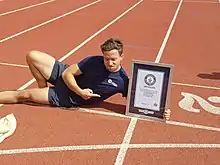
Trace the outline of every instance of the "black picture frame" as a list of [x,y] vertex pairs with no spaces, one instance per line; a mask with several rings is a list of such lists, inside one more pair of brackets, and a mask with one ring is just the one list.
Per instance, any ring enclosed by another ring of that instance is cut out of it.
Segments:
[[[163,114],[165,110],[165,109],[169,109],[170,103],[170,97],[171,87],[173,72],[173,65],[169,64],[157,63],[153,62],[145,61],[132,60],[132,73],[129,82],[127,101],[126,108],[126,115],[128,116],[142,118],[146,118],[156,120],[160,120],[164,121],[164,117]],[[147,105],[148,100],[153,100],[151,96],[147,96],[149,92],[150,93],[154,93],[160,93],[158,98],[156,99],[158,103],[152,104],[152,106],[151,107],[155,106],[156,107],[157,105],[157,110],[153,109],[155,108],[146,108],[143,106],[139,106],[135,105],[136,102],[140,102],[142,101],[137,101],[136,97],[141,98],[140,100],[142,100]],[[157,82],[157,86],[160,85],[160,87],[158,91],[156,89],[153,85],[156,81],[157,77],[161,80]],[[144,84],[142,89],[136,89],[140,87],[136,83],[140,81],[145,81],[141,84]],[[141,93],[143,92],[143,97],[141,96],[136,95],[138,90],[142,91]],[[151,84],[147,83],[146,78],[149,78],[149,75],[150,75],[150,79],[149,79]],[[144,75],[147,73],[154,73],[152,74]],[[137,75],[141,75],[142,73],[142,77]],[[143,91],[146,91],[144,95]],[[149,88],[154,88],[152,89],[147,89]],[[144,80],[143,76],[145,76]],[[156,75],[158,76],[153,76]]]

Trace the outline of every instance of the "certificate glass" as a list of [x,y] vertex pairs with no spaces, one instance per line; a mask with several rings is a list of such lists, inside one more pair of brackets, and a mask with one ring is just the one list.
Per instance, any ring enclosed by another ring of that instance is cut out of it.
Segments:
[[134,100],[134,107],[149,109],[156,111],[160,111],[160,103],[162,92],[162,86],[164,73],[163,72],[153,71],[155,72],[142,69],[138,69],[137,75],[137,79],[135,95]]
[[132,75],[129,81],[129,85],[127,102],[126,109],[126,115],[130,116],[139,117],[146,117],[156,119],[163,119],[163,114],[165,109],[169,108],[169,98],[170,88],[172,80],[172,72],[173,66],[168,64],[155,63],[151,62],[141,61],[132,61]]

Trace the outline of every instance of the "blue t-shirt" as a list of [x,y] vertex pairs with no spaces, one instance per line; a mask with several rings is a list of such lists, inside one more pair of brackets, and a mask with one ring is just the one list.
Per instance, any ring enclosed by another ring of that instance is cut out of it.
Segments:
[[123,97],[127,97],[128,83],[128,77],[126,73],[122,67],[119,71],[115,72],[111,72],[106,69],[104,63],[104,57],[102,56],[89,56],[78,63],[78,66],[82,73],[81,75],[77,76],[75,76],[76,81],[79,87],[83,89],[88,88],[92,89],[94,94],[98,94],[102,97],[93,97],[87,100],[85,100],[76,94],[72,92],[71,99],[72,103],[76,105],[88,104],[92,104],[106,99],[117,93],[121,93]]

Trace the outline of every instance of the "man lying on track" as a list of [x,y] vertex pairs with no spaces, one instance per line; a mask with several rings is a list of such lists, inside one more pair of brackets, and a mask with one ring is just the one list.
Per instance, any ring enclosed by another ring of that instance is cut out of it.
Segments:
[[[78,63],[77,64],[67,65],[60,62],[51,56],[45,53],[37,51],[32,51],[27,54],[26,60],[32,74],[36,80],[39,88],[35,88],[15,91],[6,91],[0,92],[0,104],[10,104],[26,102],[32,102],[40,104],[45,104],[58,107],[68,107],[79,106],[87,104],[93,104],[105,100],[113,95],[117,93],[121,93],[123,97],[127,96],[129,78],[121,65],[121,61],[123,60],[123,44],[120,40],[111,38],[107,40],[100,46],[103,56],[91,56],[87,57]],[[170,115],[170,109],[164,112],[165,119],[169,120]],[[48,82],[54,86],[48,86]]]

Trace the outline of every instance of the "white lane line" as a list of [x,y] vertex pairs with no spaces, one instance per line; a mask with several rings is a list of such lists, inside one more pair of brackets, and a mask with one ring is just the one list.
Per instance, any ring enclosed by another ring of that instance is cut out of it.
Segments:
[[27,65],[15,64],[8,63],[0,62],[0,65],[10,66],[17,67],[23,67],[28,68],[28,66]]
[[126,156],[127,151],[129,147],[129,146],[133,133],[134,130],[137,122],[137,119],[133,118],[132,118],[130,122],[127,130],[123,140],[122,145],[117,156],[115,163],[115,165],[123,164],[125,156]]
[[220,132],[220,128],[216,127],[207,126],[196,124],[186,123],[175,121],[166,121],[167,124],[179,126],[190,127],[191,128],[202,129],[211,131],[215,131]]
[[[57,146],[51,147],[46,147],[32,148],[12,149],[8,149],[0,150],[0,155],[11,155],[29,153],[38,153],[47,152],[74,151],[93,150],[97,150],[118,149],[124,147],[123,144],[105,144],[101,145],[89,145],[63,146],[55,147]],[[220,148],[220,144],[202,144],[182,143],[178,144],[174,143],[169,143],[171,144],[165,143],[167,144],[128,144],[128,148],[135,149],[149,149],[154,148],[159,149],[163,148],[164,149],[183,149],[187,148],[206,149],[216,149]]]
[[[178,126],[187,127],[191,128],[207,130],[211,131],[215,131],[220,132],[220,128],[217,127],[207,126],[196,124],[187,123],[176,121],[166,121],[166,124]],[[131,119],[135,117],[132,117],[121,114],[110,112],[100,111],[94,110],[83,108],[76,108],[76,110],[80,110],[78,111],[82,112],[96,114],[109,116],[125,118],[129,118]],[[155,122],[154,120],[142,118],[135,118],[143,121]],[[158,120],[157,122],[159,122]]]
[[[183,3],[205,3],[209,4],[218,3],[220,2],[220,1],[220,0],[218,0],[219,2],[213,1],[203,1],[197,0],[199,1],[191,0],[184,0]],[[179,2],[179,0],[154,0],[152,1],[159,2]]]
[[176,82],[172,82],[173,85],[186,86],[198,88],[202,88],[209,89],[220,90],[220,87],[209,86],[205,86],[193,84],[180,83]]
[[[156,58],[155,63],[159,63],[161,58],[167,42],[169,37],[174,24],[178,14],[183,1],[184,0],[181,0],[179,4],[172,20],[168,30],[161,46]],[[124,159],[126,155],[127,149],[129,149],[125,146],[126,147],[120,148],[120,150],[117,156],[116,160],[115,165],[122,165],[124,161]],[[131,136],[130,139],[131,139],[134,129],[138,119],[135,118],[135,119],[132,118],[130,122],[130,125],[132,122],[133,126],[132,127],[128,127],[128,128],[125,135],[129,134]],[[129,145],[130,141],[126,141],[126,145],[128,143]],[[125,136],[125,138],[126,138],[128,139],[129,138]]]
[[25,10],[31,8],[35,7],[49,3],[56,1],[57,0],[51,0],[47,1],[33,5],[32,5],[25,7],[10,11],[9,12],[1,13],[0,16],[3,16],[11,14],[17,12]]
[[174,149],[179,148],[197,148],[204,149],[213,148],[215,149],[220,148],[220,144],[191,144],[193,143],[185,144],[182,143],[178,144],[172,143],[170,144],[131,144],[130,143],[129,148],[136,148],[140,149],[143,148],[141,149],[146,148],[148,149],[153,148],[163,148],[167,149],[176,148]]
[[83,108],[69,108],[72,110],[76,110],[82,112],[90,113],[94,114],[103,115],[116,117],[127,118],[132,118],[132,117],[117,113],[111,112],[101,111],[89,109]]
[[159,63],[161,58],[166,45],[169,38],[170,34],[175,22],[181,6],[183,1],[184,0],[181,0],[179,3],[179,4],[172,20],[168,30],[161,46],[155,61],[157,63]]
[[109,149],[116,149],[120,147],[122,145],[82,145],[84,146],[80,145],[82,146],[66,146],[54,147],[50,147],[34,148],[14,149],[4,150],[0,150],[0,155],[13,154],[27,153],[46,152],[64,151],[68,151],[85,150],[92,150]]
[[37,25],[25,30],[10,36],[0,40],[0,43],[2,43],[8,40],[23,34],[33,30],[40,27],[55,21],[71,14],[83,9],[91,6],[97,3],[102,1],[103,0],[98,0],[96,1],[91,3],[76,9],[64,14],[54,18],[42,23]]

